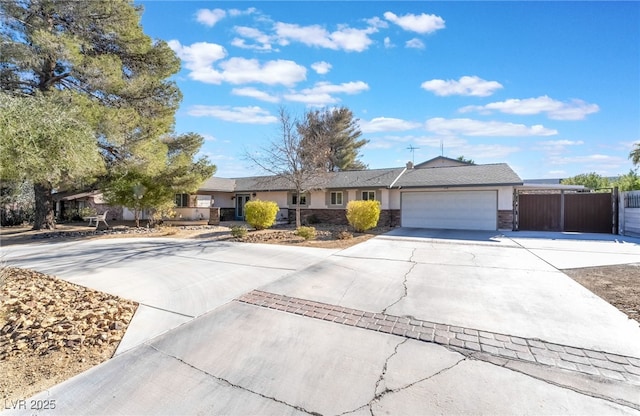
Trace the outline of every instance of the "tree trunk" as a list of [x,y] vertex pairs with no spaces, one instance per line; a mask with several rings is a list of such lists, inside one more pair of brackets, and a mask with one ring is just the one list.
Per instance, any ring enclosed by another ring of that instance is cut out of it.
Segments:
[[295,213],[296,221],[296,228],[300,228],[301,226],[301,217],[300,198],[301,194],[300,191],[297,191],[296,208],[296,215]]
[[140,212],[138,208],[135,208],[134,211],[134,217],[136,228],[138,228],[140,227],[139,222],[139,216]]
[[35,208],[35,216],[33,230],[48,229],[55,229],[55,222],[54,205],[52,195],[52,187],[48,182],[43,184],[34,184]]

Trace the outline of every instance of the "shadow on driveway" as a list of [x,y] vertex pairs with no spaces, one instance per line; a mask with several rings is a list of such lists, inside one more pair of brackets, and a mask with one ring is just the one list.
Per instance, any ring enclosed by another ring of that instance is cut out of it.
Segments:
[[397,228],[389,232],[384,234],[384,236],[395,237],[403,237],[427,239],[447,240],[466,241],[472,241],[494,243],[501,243],[504,236],[502,232],[498,231],[464,230],[432,229],[411,228]]

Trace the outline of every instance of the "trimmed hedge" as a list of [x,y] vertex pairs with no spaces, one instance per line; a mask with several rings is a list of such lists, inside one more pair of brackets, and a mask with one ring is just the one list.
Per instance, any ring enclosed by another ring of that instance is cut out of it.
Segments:
[[277,203],[273,201],[252,200],[246,203],[244,208],[245,210],[245,219],[248,224],[257,230],[269,228],[275,224],[277,215],[279,211],[279,207]]
[[376,227],[379,220],[381,209],[379,201],[371,200],[366,201],[362,200],[358,200],[356,201],[350,201],[347,205],[347,209],[346,216],[349,223],[357,232],[362,232]]

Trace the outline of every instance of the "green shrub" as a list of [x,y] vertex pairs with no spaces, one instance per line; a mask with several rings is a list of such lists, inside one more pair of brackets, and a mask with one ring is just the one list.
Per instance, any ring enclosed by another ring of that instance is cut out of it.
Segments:
[[235,225],[231,227],[231,235],[236,238],[241,238],[247,235],[247,229],[243,226],[237,225]]
[[306,226],[302,226],[298,228],[297,227],[296,233],[297,235],[302,237],[306,240],[316,239],[316,231],[315,227]]
[[349,223],[357,232],[363,232],[375,227],[379,220],[381,210],[379,201],[370,200],[364,201],[359,200],[357,201],[350,201],[347,206],[347,211],[346,215]]
[[247,223],[257,230],[260,230],[268,228],[275,224],[277,214],[279,210],[279,206],[276,202],[270,201],[253,200],[246,203],[244,208],[245,210],[245,219]]

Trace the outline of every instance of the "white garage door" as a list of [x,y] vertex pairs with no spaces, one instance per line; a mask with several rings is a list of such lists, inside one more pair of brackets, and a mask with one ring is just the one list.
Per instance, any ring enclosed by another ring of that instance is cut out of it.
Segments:
[[450,192],[403,192],[401,196],[401,223],[403,227],[448,229],[483,230],[497,230],[497,191],[452,191]]

